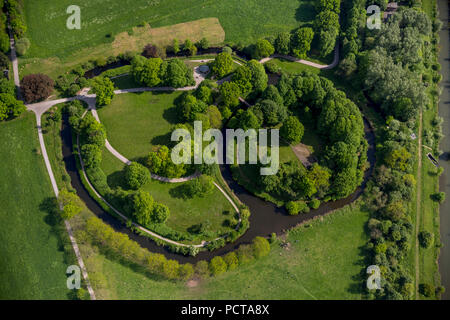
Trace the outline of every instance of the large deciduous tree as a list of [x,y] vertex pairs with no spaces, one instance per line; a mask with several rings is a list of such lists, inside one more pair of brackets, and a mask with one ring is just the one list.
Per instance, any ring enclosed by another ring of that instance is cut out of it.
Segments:
[[225,52],[220,52],[216,57],[214,61],[211,66],[211,70],[218,78],[222,78],[233,70],[233,60],[230,53]]
[[21,82],[21,88],[26,102],[31,103],[43,100],[50,96],[54,89],[54,82],[51,78],[46,75],[42,74],[31,74],[24,77]]
[[114,91],[114,84],[109,78],[105,77],[98,77],[93,80],[92,87],[93,92],[96,94],[96,101],[97,105],[102,106],[110,104],[115,94]]
[[292,38],[291,45],[291,49],[294,55],[299,58],[302,59],[306,58],[307,53],[310,51],[311,47],[311,43],[314,37],[314,32],[312,28],[304,27],[306,28],[301,28],[297,30],[294,34]]

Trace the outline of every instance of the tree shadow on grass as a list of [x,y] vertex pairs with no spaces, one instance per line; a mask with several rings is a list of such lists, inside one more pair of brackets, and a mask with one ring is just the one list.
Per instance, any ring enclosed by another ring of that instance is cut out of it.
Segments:
[[172,141],[171,142],[171,138],[172,132],[167,132],[166,134],[153,137],[150,143],[155,146],[161,145],[165,145],[170,148],[174,146],[176,142]]
[[189,194],[189,189],[187,184],[183,184],[170,189],[169,192],[170,196],[174,198],[187,200],[192,198]]
[[[371,252],[367,248],[365,245],[358,247],[358,258],[353,264],[361,267],[360,272],[356,274],[351,277],[352,282],[347,289],[349,293],[356,294],[363,294],[366,290],[366,280],[369,276],[366,270],[368,266],[372,263],[370,256]],[[369,235],[370,231],[368,227],[368,223],[364,223],[364,233]],[[367,210],[367,208],[362,208],[362,210]]]
[[315,19],[316,10],[315,9],[313,4],[311,3],[301,1],[300,6],[297,8],[295,16],[296,20],[300,22],[310,22]]
[[[57,245],[58,251],[63,252],[63,264],[67,266],[70,265],[78,265],[76,257],[72,247],[71,242],[64,224],[64,221],[61,217],[59,213],[59,205],[56,197],[48,197],[43,200],[39,205],[39,210],[48,214],[44,218],[45,223],[50,226],[50,235],[49,237],[53,236],[57,241]],[[72,300],[77,299],[76,290],[72,290],[67,293],[67,297]]]
[[353,264],[361,267],[360,272],[352,276],[351,277],[352,282],[347,289],[349,293],[356,294],[362,294],[365,292],[366,284],[365,280],[369,276],[366,272],[366,268],[370,265],[369,257],[369,253],[365,246],[358,247],[359,253],[359,257]]
[[124,170],[120,170],[122,171],[117,171],[107,176],[107,182],[110,188],[114,188],[119,187],[125,190],[129,189],[128,188],[128,186],[126,183],[124,174]]
[[163,118],[168,122],[171,124],[177,124],[179,121],[179,116],[176,107],[172,107],[165,109],[163,112]]

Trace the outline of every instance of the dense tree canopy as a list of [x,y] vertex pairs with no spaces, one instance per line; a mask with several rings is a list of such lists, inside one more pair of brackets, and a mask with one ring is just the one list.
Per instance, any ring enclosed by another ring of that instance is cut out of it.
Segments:
[[26,102],[29,103],[37,102],[45,99],[49,97],[52,93],[54,89],[54,82],[51,78],[46,75],[42,74],[31,74],[23,77],[21,84],[21,89],[24,96]]
[[253,52],[253,58],[259,60],[263,58],[268,57],[273,54],[275,50],[273,46],[268,40],[264,39],[261,39],[256,42]]
[[310,50],[311,46],[311,43],[314,37],[314,32],[312,28],[304,27],[306,28],[299,28],[294,34],[291,41],[291,49],[294,55],[299,58],[301,59],[305,59],[307,54]]
[[278,34],[275,40],[274,45],[276,52],[280,53],[281,54],[287,55],[290,53],[291,47],[291,37],[290,33],[286,32],[283,32]]
[[[0,121],[7,120],[14,118],[18,116],[23,112],[27,109],[26,108],[23,103],[22,101],[16,99],[14,96],[9,93],[0,93]],[[5,90],[6,92],[10,89],[6,88]]]
[[229,73],[233,70],[233,60],[230,53],[222,52],[217,55],[214,61],[211,65],[211,70],[219,79],[223,77]]
[[132,162],[131,164],[126,166],[125,169],[125,178],[126,182],[129,187],[130,188],[136,190],[138,189],[149,181],[150,181],[150,173],[148,169],[142,165],[136,162]]
[[96,95],[96,101],[97,105],[102,106],[110,104],[115,94],[114,93],[114,84],[109,78],[105,77],[98,77],[93,80],[92,85],[92,89],[93,91]]
[[292,143],[300,143],[304,133],[304,128],[302,124],[298,119],[298,118],[294,116],[290,116],[283,124],[280,130],[280,135],[289,142]]

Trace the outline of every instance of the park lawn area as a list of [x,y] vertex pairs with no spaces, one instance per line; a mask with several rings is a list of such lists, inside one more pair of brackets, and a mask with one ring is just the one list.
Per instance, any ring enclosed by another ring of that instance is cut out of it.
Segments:
[[290,244],[289,249],[281,248],[278,241],[271,245],[270,255],[248,265],[240,266],[235,271],[230,271],[216,277],[200,280],[197,286],[191,288],[184,282],[179,281],[175,282],[144,275],[138,268],[131,268],[126,264],[107,258],[85,244],[81,245],[81,250],[84,256],[89,256],[85,260],[89,274],[93,272],[102,273],[102,282],[94,285],[98,299],[312,299],[361,299],[360,293],[365,277],[362,273],[365,268],[363,248],[368,239],[363,229],[368,219],[368,214],[360,209],[359,203],[342,209],[311,222],[309,227],[298,227],[283,236]]
[[[233,0],[224,1],[200,0],[173,0],[169,1],[151,0],[110,0],[100,1],[80,0],[76,3],[81,9],[81,30],[69,30],[66,26],[66,22],[69,17],[65,10],[73,3],[69,0],[41,0],[25,2],[25,15],[28,28],[26,36],[30,39],[32,44],[23,61],[23,75],[45,69],[51,76],[56,76],[70,67],[88,60],[120,53],[121,50],[142,50],[141,43],[148,42],[163,45],[170,44],[175,37],[183,41],[188,38],[195,42],[204,37],[208,38],[211,45],[219,45],[223,43],[237,43],[250,44],[260,38],[276,34],[282,31],[289,31],[303,25],[310,25],[315,17],[314,0],[249,0],[245,1]],[[154,29],[149,29],[144,23],[148,24]]]
[[0,182],[0,278],[2,282],[0,289],[0,299],[68,299],[69,291],[66,286],[66,269],[68,265],[59,234],[60,226],[55,223],[53,217],[43,209],[46,200],[54,196],[40,150],[37,134],[35,117],[33,113],[25,112],[20,118],[10,121],[0,123],[0,134],[2,138],[0,142]]
[[122,76],[113,79],[111,80],[114,84],[114,86],[118,89],[124,89],[139,88],[143,86],[143,85],[135,81],[134,77],[130,74]]
[[106,128],[108,139],[112,146],[123,155],[131,160],[146,156],[151,152],[153,147],[159,145],[167,145],[170,141],[171,127],[177,123],[177,114],[174,105],[174,100],[182,94],[182,92],[145,92],[141,93],[131,93],[116,95],[111,104],[98,110],[101,121]]
[[302,72],[307,71],[314,74],[319,74],[321,70],[310,66],[280,58],[275,58],[270,61],[272,61],[283,71],[289,74],[297,74]]
[[[187,229],[193,225],[201,223],[209,222],[210,226],[210,230],[219,233],[225,233],[231,231],[231,229],[222,225],[225,220],[234,217],[235,210],[219,189],[215,188],[212,193],[203,198],[198,197],[186,199],[180,197],[182,187],[187,183],[166,183],[151,179],[149,183],[143,186],[142,190],[149,192],[156,202],[164,204],[168,206],[170,210],[170,215],[165,224],[178,232],[187,232]],[[107,177],[108,183],[110,187],[115,187],[119,186],[125,189],[123,174],[123,169],[125,165],[116,158],[104,147],[102,155],[102,162],[101,167]]]

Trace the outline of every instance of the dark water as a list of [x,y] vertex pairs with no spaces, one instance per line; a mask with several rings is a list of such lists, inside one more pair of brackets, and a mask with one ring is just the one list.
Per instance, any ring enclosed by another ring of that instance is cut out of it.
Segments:
[[443,22],[443,28],[440,34],[440,54],[439,61],[442,67],[441,72],[444,80],[441,82],[442,94],[440,98],[439,109],[439,114],[444,120],[443,131],[444,137],[441,143],[441,149],[445,152],[439,163],[445,170],[440,179],[440,190],[446,192],[447,198],[440,208],[440,231],[442,247],[440,252],[439,263],[439,267],[441,275],[442,285],[447,289],[441,299],[450,300],[450,163],[448,155],[450,151],[450,64],[449,27],[449,2],[446,0],[439,0],[438,3],[441,21]]
[[116,230],[124,233],[144,247],[148,249],[152,252],[161,253],[170,259],[174,259],[180,262],[195,262],[199,260],[207,259],[208,260],[217,255],[222,255],[234,250],[241,244],[249,243],[257,236],[268,236],[273,232],[280,234],[289,229],[303,222],[341,208],[357,199],[361,195],[368,180],[372,173],[375,162],[375,137],[372,129],[366,120],[365,124],[366,138],[369,142],[368,157],[370,164],[370,168],[366,171],[362,185],[351,195],[347,198],[332,202],[322,204],[318,209],[312,210],[307,214],[301,214],[297,216],[288,216],[283,208],[278,208],[273,204],[262,200],[252,195],[232,179],[230,168],[222,165],[221,170],[224,178],[230,187],[243,203],[249,207],[251,212],[250,223],[250,227],[244,235],[234,242],[212,252],[206,251],[200,253],[195,257],[188,256],[172,253],[163,247],[159,246],[147,237],[137,235],[132,232],[114,217],[103,210],[95,200],[91,198],[89,194],[82,184],[76,165],[76,159],[72,152],[72,136],[67,117],[64,117],[61,134],[62,140],[62,150],[66,169],[71,178],[73,188],[77,191],[78,196],[83,200],[89,209],[106,223],[113,227]]

